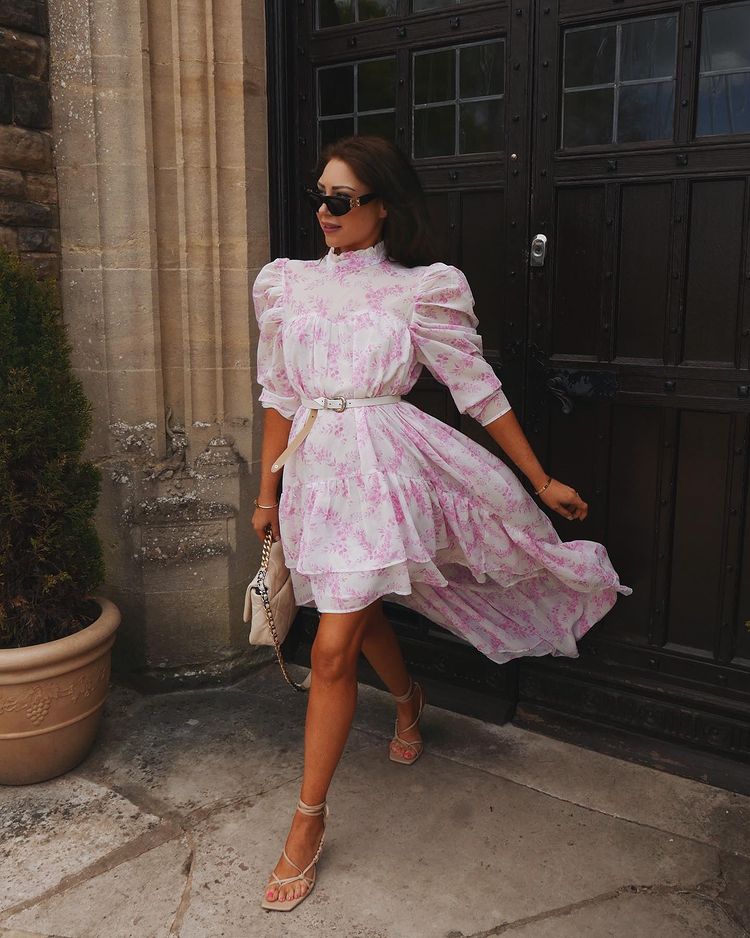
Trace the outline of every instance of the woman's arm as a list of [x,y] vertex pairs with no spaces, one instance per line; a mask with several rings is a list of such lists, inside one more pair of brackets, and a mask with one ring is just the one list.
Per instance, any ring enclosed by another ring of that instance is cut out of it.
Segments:
[[[261,452],[261,480],[257,501],[262,505],[274,505],[278,500],[278,490],[281,473],[271,473],[271,466],[287,446],[292,422],[273,408],[266,407],[264,411],[264,419]],[[260,540],[264,539],[266,526],[270,523],[272,527],[273,538],[276,542],[280,537],[278,514],[278,506],[268,509],[256,508],[253,514],[251,523]]]
[[[535,491],[543,487],[549,476],[542,467],[532,449],[513,411],[510,410],[484,426],[493,439],[497,443],[529,480]],[[549,507],[570,520],[584,520],[587,514],[588,507],[575,490],[554,479],[538,497]]]

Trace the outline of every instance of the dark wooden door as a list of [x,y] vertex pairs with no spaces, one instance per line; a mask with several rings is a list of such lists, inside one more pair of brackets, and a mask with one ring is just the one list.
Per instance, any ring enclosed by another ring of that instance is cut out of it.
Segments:
[[[574,484],[590,502],[590,516],[583,525],[557,524],[562,538],[592,538],[606,544],[623,582],[635,588],[582,642],[579,660],[531,659],[499,667],[403,606],[390,609],[413,668],[436,679],[431,699],[488,718],[535,720],[555,712],[573,720],[633,728],[738,755],[749,755],[750,635],[750,513],[747,509],[750,439],[750,247],[748,243],[750,135],[750,2],[710,5],[623,0],[473,0],[304,0],[295,5],[269,1],[272,199],[275,253],[314,257],[324,249],[310,212],[297,199],[323,143],[346,133],[374,131],[391,136],[412,156],[429,198],[445,261],[463,268],[475,294],[486,357],[496,367],[538,453],[554,475]],[[447,393],[427,375],[410,396],[415,403],[493,448],[488,435],[470,419],[462,423]],[[297,660],[306,660],[315,622],[309,615]],[[537,234],[547,239],[544,263],[530,245]]]
[[[604,542],[623,581],[634,589],[588,637],[578,662],[524,662],[521,667],[521,710],[542,708],[687,740],[717,750],[750,757],[750,535],[748,505],[748,435],[750,415],[750,246],[748,242],[750,147],[750,5],[586,0],[541,0],[538,8],[531,200],[531,229],[548,237],[546,263],[530,267],[527,430],[555,476],[573,481],[590,503],[590,516],[574,534]],[[573,537],[564,521],[556,526],[564,537]]]
[[[353,0],[345,2],[323,1],[298,5],[292,26],[295,38],[283,71],[294,71],[294,135],[289,142],[288,228],[278,250],[312,258],[326,249],[311,212],[294,198],[301,184],[308,181],[322,145],[345,134],[375,132],[391,137],[410,155],[424,185],[443,260],[464,270],[474,293],[485,355],[497,370],[520,410],[523,405],[526,329],[527,281],[523,259],[528,241],[528,161],[518,160],[530,133],[530,1],[456,3],[433,0]],[[517,664],[500,668],[439,627],[403,607],[393,605],[388,612],[399,630],[409,662],[425,677],[434,677],[431,699],[501,721],[511,715],[517,699]],[[425,372],[409,397],[412,402],[493,448],[493,441],[474,421],[459,416],[446,389]],[[310,639],[315,617],[308,617]]]

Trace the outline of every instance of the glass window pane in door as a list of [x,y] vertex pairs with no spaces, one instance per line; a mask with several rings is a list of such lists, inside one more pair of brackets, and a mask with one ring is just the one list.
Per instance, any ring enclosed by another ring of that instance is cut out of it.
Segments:
[[700,54],[700,62],[701,72],[732,70],[750,67],[750,3],[745,2],[713,9],[706,9],[703,14]]
[[624,81],[659,78],[672,78],[675,74],[677,21],[676,16],[642,19],[622,24],[620,60],[620,80]]
[[750,133],[750,71],[740,73],[703,77],[699,81],[698,117],[696,132],[697,136],[740,134]]
[[354,21],[354,0],[318,0],[318,25],[321,27],[328,27],[350,23]]
[[414,158],[432,157],[455,154],[455,105],[431,107],[414,110]]
[[360,115],[358,119],[358,134],[374,134],[382,136],[395,141],[395,112],[387,113],[376,113]]
[[319,124],[321,147],[325,147],[328,143],[333,142],[342,137],[354,134],[354,120],[352,116],[351,118],[345,118],[321,120]]
[[459,96],[465,98],[502,94],[504,89],[504,45],[502,40],[463,47],[459,51]]
[[463,154],[503,150],[503,100],[499,98],[485,101],[463,103],[459,105],[459,152]]
[[419,104],[452,100],[455,98],[455,51],[451,49],[428,53],[419,53],[414,56],[414,103]]
[[396,0],[359,0],[358,5],[358,20],[364,20],[388,16],[395,15],[397,11],[396,6]]
[[565,35],[564,52],[564,88],[571,88],[605,84],[614,82],[616,50],[616,27],[612,25],[600,27],[568,30]]
[[394,56],[360,63],[358,67],[358,111],[376,110],[395,107],[396,89],[396,61]]
[[573,147],[612,143],[614,90],[610,88],[593,90],[568,92],[564,93],[563,116],[563,147]]
[[674,82],[650,82],[642,84],[626,85],[620,87],[617,139],[617,143],[653,140],[669,140],[673,135],[674,95]]
[[319,99],[319,115],[352,114],[354,107],[354,71],[352,65],[322,68],[318,70]]

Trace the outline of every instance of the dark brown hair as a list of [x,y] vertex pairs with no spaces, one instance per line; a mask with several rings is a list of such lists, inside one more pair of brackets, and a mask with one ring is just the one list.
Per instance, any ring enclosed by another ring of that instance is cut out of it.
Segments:
[[392,141],[377,135],[356,135],[342,138],[326,146],[321,153],[316,169],[316,181],[328,162],[335,158],[345,162],[370,191],[375,192],[381,197],[388,211],[383,227],[382,235],[388,256],[404,266],[411,267],[430,264],[437,260],[437,252],[423,189],[416,172],[403,152]]

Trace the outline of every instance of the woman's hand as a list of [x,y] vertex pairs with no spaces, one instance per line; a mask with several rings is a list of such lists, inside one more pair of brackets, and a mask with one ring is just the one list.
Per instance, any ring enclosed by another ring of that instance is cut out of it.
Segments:
[[[484,426],[492,438],[509,456],[537,491],[550,474],[544,472],[512,409]],[[587,514],[588,507],[575,490],[568,486],[553,479],[539,496],[543,503],[569,520],[584,520]]]
[[257,535],[262,542],[265,538],[267,525],[270,523],[274,541],[280,540],[279,517],[279,509],[277,505],[275,508],[256,508],[252,516],[251,523]]
[[543,503],[569,520],[577,519],[582,521],[587,517],[588,506],[573,488],[553,479],[543,493],[538,496]]

